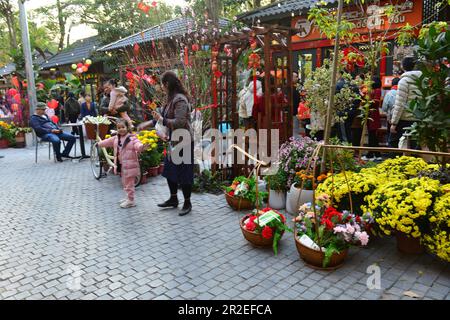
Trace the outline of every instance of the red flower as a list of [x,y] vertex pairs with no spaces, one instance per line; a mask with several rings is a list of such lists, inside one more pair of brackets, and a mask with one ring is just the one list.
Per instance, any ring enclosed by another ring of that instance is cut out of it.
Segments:
[[262,231],[262,235],[265,239],[269,239],[272,238],[273,234],[273,232],[271,228],[267,226],[265,226]]
[[249,231],[254,231],[256,229],[256,225],[251,219],[245,226],[245,228]]
[[283,224],[285,224],[286,220],[287,219],[283,216],[285,215],[280,214],[282,213],[277,212],[280,216],[282,220]]
[[331,220],[327,219],[323,220],[322,219],[322,224],[325,224],[326,229],[329,230],[333,230],[334,226]]
[[228,192],[228,195],[233,197],[234,195],[234,190],[232,190]]
[[269,211],[272,210],[270,207],[267,207],[265,208],[260,211],[264,212],[264,213]]
[[360,216],[356,216],[356,222],[359,223],[361,222],[361,220]]

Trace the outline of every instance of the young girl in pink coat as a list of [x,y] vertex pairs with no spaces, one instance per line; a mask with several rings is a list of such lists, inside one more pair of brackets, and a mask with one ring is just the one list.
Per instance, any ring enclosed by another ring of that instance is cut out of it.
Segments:
[[134,198],[135,192],[135,178],[140,174],[139,155],[143,150],[150,146],[141,143],[136,136],[130,133],[131,129],[127,121],[123,119],[119,119],[117,122],[117,135],[102,141],[98,144],[100,147],[113,148],[114,152],[114,173],[117,174],[120,170],[122,179],[122,185],[128,197],[119,202],[121,208],[129,208],[135,206]]

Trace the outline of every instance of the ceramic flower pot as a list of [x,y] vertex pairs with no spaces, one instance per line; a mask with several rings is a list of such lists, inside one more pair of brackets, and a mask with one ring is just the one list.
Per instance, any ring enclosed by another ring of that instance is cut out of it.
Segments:
[[296,230],[295,229],[294,236],[297,249],[300,256],[305,263],[309,266],[316,269],[325,270],[334,270],[341,267],[348,253],[348,249],[346,249],[339,253],[340,254],[333,253],[327,266],[328,267],[323,267],[323,261],[325,256],[324,252],[318,251],[305,246],[299,241]]
[[164,169],[164,163],[161,163],[158,169],[158,174],[162,174],[162,173]]
[[31,133],[25,133],[25,139],[26,147],[28,148],[33,146],[33,141],[34,141],[33,137],[33,133],[29,132]]
[[243,210],[250,210],[254,208],[254,204],[249,201],[249,200],[237,197],[232,196],[227,193],[225,193],[225,197],[227,202],[233,209],[238,211]]
[[154,177],[158,175],[159,167],[159,166],[155,167],[151,167],[147,169],[148,176],[150,177]]
[[406,234],[402,232],[397,231],[395,234],[397,242],[397,249],[401,252],[408,254],[420,254],[424,252],[424,248],[421,244],[419,238],[416,238],[410,237]]
[[25,148],[25,132],[18,132],[16,135],[16,148]]
[[287,212],[294,214],[298,213],[298,208],[305,203],[310,202],[312,202],[313,198],[313,190],[303,190],[299,188],[297,188],[295,184],[292,184],[290,190],[287,192],[286,207]]
[[0,138],[0,149],[3,149],[8,148],[9,145],[9,141],[6,139],[2,138],[1,140]]
[[286,196],[285,192],[281,191],[270,190],[269,193],[269,207],[270,207],[276,210],[283,209],[285,208],[286,204]]

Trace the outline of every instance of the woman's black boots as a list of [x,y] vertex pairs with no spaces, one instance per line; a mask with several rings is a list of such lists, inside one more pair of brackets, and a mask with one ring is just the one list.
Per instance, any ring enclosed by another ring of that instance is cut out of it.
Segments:
[[165,208],[171,207],[175,208],[178,207],[179,203],[176,193],[175,195],[171,195],[170,199],[161,204],[157,204],[158,207]]
[[183,216],[191,212],[192,208],[192,203],[191,205],[190,199],[185,199],[184,204],[180,212],[179,211],[179,216]]

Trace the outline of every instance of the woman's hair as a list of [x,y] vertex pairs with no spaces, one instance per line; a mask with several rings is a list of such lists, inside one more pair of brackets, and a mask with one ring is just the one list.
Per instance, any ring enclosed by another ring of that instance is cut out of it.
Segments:
[[400,78],[399,77],[395,77],[392,81],[392,86],[398,85],[398,84],[400,80]]
[[180,80],[178,78],[176,74],[172,71],[167,71],[162,75],[161,80],[162,84],[167,86],[169,93],[169,100],[170,100],[178,93],[185,95],[187,99],[188,98],[188,94]]
[[127,130],[127,132],[131,132],[131,127],[129,125],[128,121],[125,120],[125,119],[119,118],[121,119],[118,119],[116,123],[116,128],[119,125],[123,125]]
[[113,78],[109,80],[108,79],[107,83],[115,87],[119,86],[118,85],[118,80]]

